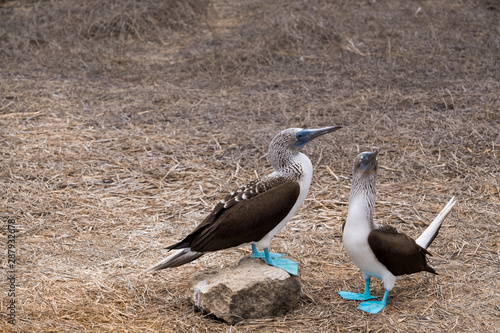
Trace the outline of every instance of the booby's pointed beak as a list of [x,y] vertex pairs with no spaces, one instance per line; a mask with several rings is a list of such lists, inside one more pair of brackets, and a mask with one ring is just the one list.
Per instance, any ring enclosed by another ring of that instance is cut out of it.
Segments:
[[329,127],[326,127],[318,129],[304,129],[297,133],[296,136],[297,141],[295,144],[295,146],[300,148],[304,147],[307,143],[318,137],[323,135],[337,130],[343,127],[341,126],[333,126]]
[[367,152],[363,153],[363,154],[360,165],[363,170],[367,171],[371,171],[375,169],[377,162],[377,156],[379,152],[377,151],[373,151],[375,152]]

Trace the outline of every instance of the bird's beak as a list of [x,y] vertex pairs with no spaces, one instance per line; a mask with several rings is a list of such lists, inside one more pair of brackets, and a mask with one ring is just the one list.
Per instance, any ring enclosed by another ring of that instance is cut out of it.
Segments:
[[295,144],[295,146],[300,148],[304,147],[307,143],[318,137],[323,135],[337,130],[343,127],[341,126],[333,126],[329,127],[326,127],[318,129],[304,129],[297,133],[296,135],[297,141]]
[[375,151],[373,152],[369,152],[363,153],[363,157],[361,163],[361,168],[366,171],[370,171],[374,170],[377,163],[377,156],[379,152],[380,151]]

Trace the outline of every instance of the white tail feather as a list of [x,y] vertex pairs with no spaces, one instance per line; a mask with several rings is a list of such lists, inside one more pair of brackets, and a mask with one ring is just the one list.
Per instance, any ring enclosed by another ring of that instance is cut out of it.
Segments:
[[177,267],[194,260],[198,258],[204,254],[204,252],[199,252],[191,251],[190,248],[185,248],[177,251],[171,255],[159,262],[149,268],[142,273],[145,273],[160,270],[166,268],[173,267]]
[[455,197],[452,197],[447,204],[433,221],[420,236],[416,239],[416,243],[420,246],[425,249],[430,245],[436,236],[440,228],[442,223],[447,216],[450,212],[452,208],[456,203]]

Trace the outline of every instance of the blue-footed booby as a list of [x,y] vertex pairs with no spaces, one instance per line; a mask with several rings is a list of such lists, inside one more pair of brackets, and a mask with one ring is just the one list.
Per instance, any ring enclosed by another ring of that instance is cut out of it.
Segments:
[[[207,252],[212,252],[248,244],[252,244],[252,257],[260,258],[270,265],[281,268],[294,275],[298,275],[298,263],[282,258],[280,254],[270,253],[268,249],[272,238],[283,228],[303,203],[309,190],[313,171],[312,163],[307,156],[299,151],[309,142],[322,135],[338,130],[342,126],[334,126],[317,129],[290,128],[282,131],[273,138],[269,147],[268,159],[275,171],[260,180],[254,180],[232,192],[225,197],[217,204],[212,212],[186,237],[181,241],[166,248],[170,250],[179,250],[151,267],[146,271],[154,271],[170,267],[176,267],[195,260]],[[265,251],[258,252],[257,247]]]
[[[339,295],[344,299],[365,301],[359,304],[358,308],[368,313],[378,313],[385,307],[389,293],[394,286],[397,276],[425,271],[436,274],[435,270],[427,264],[426,255],[431,255],[426,249],[436,237],[443,221],[456,203],[454,196],[434,220],[420,236],[415,240],[388,225],[377,225],[373,219],[373,215],[376,196],[376,177],[378,165],[377,159],[378,151],[361,153],[355,158],[347,218],[343,226],[343,241],[345,249],[351,259],[362,271],[365,282],[365,289],[363,294],[344,291],[338,291]],[[369,289],[371,276],[383,280],[385,292],[382,301],[366,301],[375,297],[370,294]]]

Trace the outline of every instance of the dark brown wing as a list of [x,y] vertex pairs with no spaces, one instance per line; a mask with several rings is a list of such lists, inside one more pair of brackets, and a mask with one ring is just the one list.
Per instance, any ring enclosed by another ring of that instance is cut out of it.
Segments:
[[383,226],[371,231],[368,238],[368,242],[372,250],[379,261],[386,266],[391,273],[396,276],[414,273],[422,271],[426,271],[437,274],[434,269],[427,265],[426,256],[429,252],[421,247],[411,238],[403,233],[399,233],[396,229],[390,226]]
[[214,251],[234,247],[246,243],[260,240],[275,227],[276,227],[289,212],[295,203],[300,193],[300,187],[297,182],[283,179],[275,179],[267,182],[253,182],[230,194],[216,206],[214,210],[195,230],[182,241],[167,248],[174,249],[189,247],[194,251],[201,252]]

